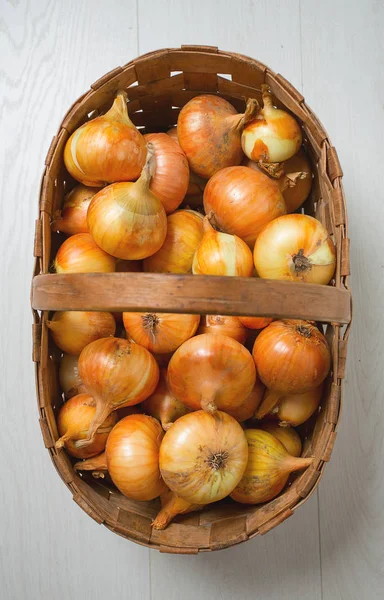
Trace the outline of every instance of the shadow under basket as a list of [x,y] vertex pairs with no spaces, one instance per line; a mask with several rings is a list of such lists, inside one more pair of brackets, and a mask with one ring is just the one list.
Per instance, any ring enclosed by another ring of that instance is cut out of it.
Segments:
[[[44,443],[60,476],[70,490],[76,503],[92,518],[116,533],[138,543],[164,552],[192,554],[226,548],[267,532],[290,516],[315,490],[334,445],[341,408],[341,386],[345,370],[347,342],[351,317],[351,298],[348,286],[349,264],[349,246],[345,200],[341,181],[342,173],[337,154],[320,122],[304,101],[303,97],[290,83],[261,63],[248,57],[207,46],[184,46],[149,53],[115,69],[98,80],[70,108],[49,148],[42,180],[34,247],[35,265],[32,287],[33,329],[33,357],[36,367],[36,381],[40,422]],[[50,338],[46,324],[49,312],[57,310],[157,311],[187,313],[272,316],[276,318],[301,318],[318,322],[323,328],[332,350],[332,366],[319,412],[305,432],[304,455],[315,457],[313,464],[304,472],[291,478],[289,484],[277,498],[263,505],[247,506],[224,500],[199,512],[180,516],[163,531],[152,529],[151,523],[159,509],[159,501],[135,502],[124,497],[106,480],[95,480],[90,475],[78,476],[64,449],[56,450],[54,444],[58,437],[55,416],[63,401],[58,384],[57,367],[60,354]],[[63,149],[71,133],[84,122],[111,107],[117,89],[126,89],[128,96],[130,117],[142,132],[165,131],[176,123],[181,107],[197,94],[208,93],[224,97],[243,113],[246,98],[261,98],[260,88],[263,83],[269,84],[276,105],[284,107],[294,115],[302,127],[304,144],[312,164],[314,177],[311,194],[302,210],[319,219],[327,229],[337,248],[337,266],[334,278],[329,286],[272,281],[253,278],[238,278],[140,273],[82,274],[61,275],[48,272],[62,237],[49,229],[52,216],[61,206],[64,194],[75,184],[64,167]]]

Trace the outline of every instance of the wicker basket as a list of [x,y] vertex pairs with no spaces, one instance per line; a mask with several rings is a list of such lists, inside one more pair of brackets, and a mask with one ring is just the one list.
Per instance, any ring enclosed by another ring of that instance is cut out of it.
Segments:
[[[256,60],[208,46],[182,46],[181,49],[166,49],[147,54],[103,76],[70,108],[49,148],[42,181],[34,251],[36,259],[32,290],[33,323],[33,359],[36,365],[37,395],[43,439],[59,474],[70,490],[76,503],[92,518],[117,533],[140,544],[165,552],[193,554],[227,547],[265,533],[289,517],[315,490],[334,445],[341,404],[341,384],[344,376],[348,334],[351,317],[351,297],[348,289],[349,247],[345,201],[341,182],[342,172],[336,152],[320,122],[304,101],[303,97],[289,82]],[[57,365],[60,354],[50,341],[46,321],[50,310],[77,310],[151,310],[208,314],[253,315],[310,319],[323,323],[332,350],[333,362],[321,411],[306,431],[305,454],[315,455],[314,464],[303,473],[291,479],[284,492],[271,502],[258,506],[243,506],[223,501],[200,512],[178,517],[164,532],[152,529],[151,522],[160,507],[157,500],[148,503],[131,501],[119,494],[113,486],[76,473],[65,450],[56,450],[54,444],[58,436],[55,415],[63,400],[57,383]],[[59,234],[51,234],[50,223],[53,213],[60,207],[64,192],[74,185],[63,165],[63,149],[70,135],[80,124],[109,108],[117,89],[127,89],[130,115],[136,125],[146,132],[166,130],[176,122],[180,108],[193,97],[201,93],[217,94],[229,100],[239,111],[243,111],[247,97],[260,98],[261,83],[269,84],[277,106],[284,106],[295,115],[302,126],[305,145],[310,155],[315,176],[312,192],[304,207],[306,213],[314,215],[325,225],[337,247],[337,269],[331,286],[277,282],[251,278],[202,277],[141,273],[49,275],[52,258],[62,240]]]

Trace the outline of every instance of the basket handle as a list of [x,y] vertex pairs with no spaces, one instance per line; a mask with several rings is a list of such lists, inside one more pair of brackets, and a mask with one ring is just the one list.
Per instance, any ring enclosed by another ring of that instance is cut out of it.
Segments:
[[37,310],[56,311],[65,310],[112,311],[154,311],[176,313],[215,314],[247,316],[270,316],[276,318],[293,318],[341,324],[348,324],[351,318],[351,295],[346,289],[314,284],[267,280],[255,278],[183,275],[147,273],[95,273],[93,274],[45,274],[36,276],[33,280],[32,291],[32,307]]

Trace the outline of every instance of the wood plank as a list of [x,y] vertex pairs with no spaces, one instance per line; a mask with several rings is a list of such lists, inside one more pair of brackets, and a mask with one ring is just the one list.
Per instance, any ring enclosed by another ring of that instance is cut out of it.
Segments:
[[296,283],[255,278],[200,276],[150,273],[95,273],[93,274],[48,274],[35,277],[33,283],[32,306],[39,310],[78,310],[143,311],[158,310],[163,312],[207,314],[245,315],[271,316],[275,318],[299,318],[310,320],[339,323],[348,323],[350,319],[350,295],[348,291],[327,286],[303,283]]

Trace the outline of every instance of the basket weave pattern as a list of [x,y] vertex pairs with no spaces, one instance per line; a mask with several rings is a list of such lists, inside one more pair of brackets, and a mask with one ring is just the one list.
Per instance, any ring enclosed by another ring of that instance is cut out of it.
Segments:
[[[289,517],[313,492],[332,453],[341,407],[341,384],[344,377],[347,345],[351,316],[351,299],[348,287],[349,265],[349,245],[345,199],[341,182],[342,172],[336,152],[319,120],[306,104],[303,97],[288,81],[259,62],[242,55],[220,51],[214,46],[183,46],[179,49],[165,49],[147,54],[103,76],[69,109],[48,151],[42,180],[34,249],[35,265],[32,291],[33,323],[33,357],[36,367],[36,382],[40,422],[44,443],[59,474],[70,490],[76,503],[92,518],[117,533],[140,544],[165,552],[193,554],[227,547],[265,533]],[[78,476],[64,449],[56,450],[54,444],[58,437],[55,416],[63,400],[57,382],[57,368],[59,353],[50,340],[46,323],[50,310],[122,310],[162,310],[166,312],[187,312],[305,318],[323,322],[332,351],[332,369],[327,381],[327,389],[312,437],[305,441],[305,454],[315,456],[314,464],[302,474],[293,478],[290,486],[278,497],[265,505],[243,506],[223,502],[197,513],[180,516],[164,531],[152,530],[151,523],[159,508],[158,502],[132,502],[106,483]],[[269,84],[277,106],[287,107],[302,126],[304,142],[311,159],[314,173],[312,192],[304,207],[305,212],[319,218],[331,235],[337,248],[337,265],[333,286],[318,286],[251,279],[245,281],[222,278],[127,273],[94,275],[49,275],[51,260],[63,238],[50,232],[51,217],[61,205],[64,194],[74,185],[63,164],[63,149],[70,135],[78,126],[108,109],[118,89],[126,89],[130,117],[142,132],[165,131],[176,122],[181,107],[193,97],[202,93],[218,94],[228,100],[242,113],[247,97],[261,99],[260,85]]]

